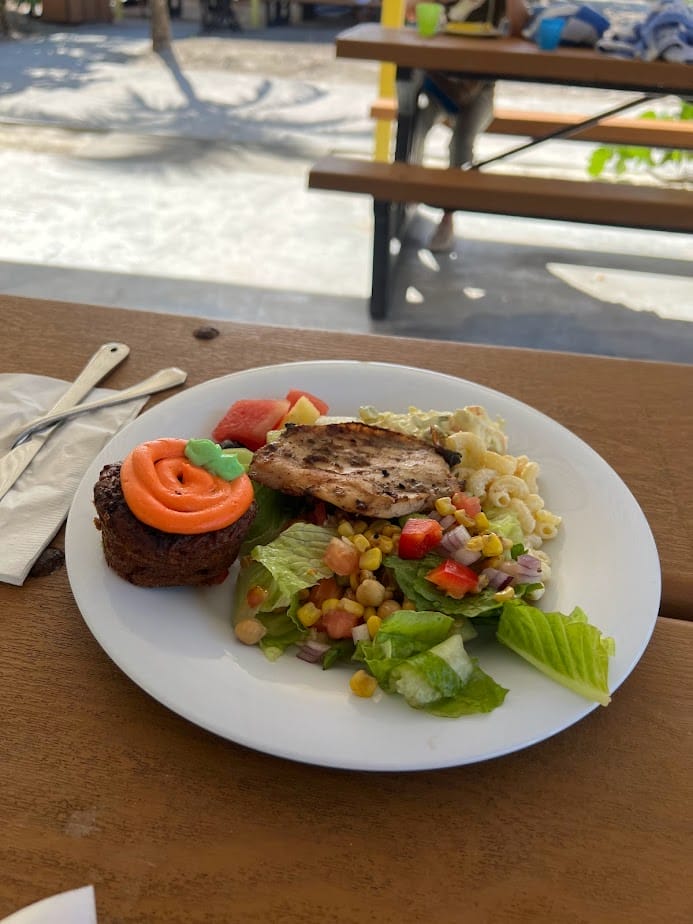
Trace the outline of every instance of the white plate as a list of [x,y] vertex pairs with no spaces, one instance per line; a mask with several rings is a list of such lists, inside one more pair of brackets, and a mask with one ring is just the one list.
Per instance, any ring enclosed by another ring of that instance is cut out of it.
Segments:
[[240,397],[279,397],[292,388],[303,388],[327,400],[333,414],[354,414],[362,403],[405,412],[409,405],[438,410],[479,403],[505,420],[512,454],[525,453],[541,463],[540,488],[549,509],[565,517],[561,535],[546,547],[552,551],[554,580],[541,605],[566,612],[580,604],[600,630],[616,639],[616,653],[610,668],[610,686],[613,692],[629,674],[644,651],[654,627],[660,596],[660,571],[655,545],[645,517],[627,487],[601,457],[567,429],[519,401],[474,383],[428,371],[386,364],[324,361],[280,365],[249,370],[204,383],[163,402],[124,428],[98,456],[80,484],[69,516],[66,541],[67,568],[74,596],[89,628],[108,655],[139,686],[176,713],[225,738],[271,754],[320,765],[363,770],[414,770],[464,764],[499,756],[536,743],[574,724],[596,706],[550,680],[495,642],[474,651],[485,670],[509,691],[505,703],[491,714],[451,719],[436,718],[409,708],[399,697],[357,698],[348,690],[349,664],[326,671],[288,655],[270,664],[259,650],[236,642],[230,620],[232,580],[211,589],[137,589],[106,568],[93,518],[92,489],[103,464],[119,460],[138,443],[160,437],[206,437],[230,404]]

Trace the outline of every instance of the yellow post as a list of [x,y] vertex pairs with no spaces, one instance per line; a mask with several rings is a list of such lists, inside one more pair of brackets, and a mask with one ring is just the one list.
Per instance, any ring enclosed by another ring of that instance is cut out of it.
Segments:
[[[380,119],[376,121],[374,145],[374,160],[386,162],[390,160],[392,121]],[[405,0],[383,0],[381,11],[381,24],[385,27],[399,28],[404,24]],[[378,94],[380,99],[394,99],[396,94],[396,65],[387,62],[381,64],[379,77]]]
[[252,28],[260,28],[262,18],[260,8],[260,0],[251,0],[250,7],[250,20]]

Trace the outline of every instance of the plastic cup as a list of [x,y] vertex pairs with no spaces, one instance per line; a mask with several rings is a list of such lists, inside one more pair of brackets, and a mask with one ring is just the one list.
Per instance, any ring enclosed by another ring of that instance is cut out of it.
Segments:
[[543,19],[539,25],[537,41],[540,48],[547,51],[556,49],[559,45],[563,28],[565,24],[565,18],[558,17]]
[[443,9],[443,5],[439,3],[429,2],[425,2],[416,4],[416,16],[417,28],[420,35],[424,37],[431,37],[437,33],[441,24]]

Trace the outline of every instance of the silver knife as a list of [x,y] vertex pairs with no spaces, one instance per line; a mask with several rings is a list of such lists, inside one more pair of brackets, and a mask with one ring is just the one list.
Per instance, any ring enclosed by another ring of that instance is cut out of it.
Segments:
[[[80,374],[51,409],[49,413],[57,413],[67,409],[80,402],[101,380],[127,357],[130,351],[128,345],[117,342],[110,342],[101,346],[91,358]],[[34,458],[57,426],[53,426],[14,448],[0,459],[0,500],[7,493]]]

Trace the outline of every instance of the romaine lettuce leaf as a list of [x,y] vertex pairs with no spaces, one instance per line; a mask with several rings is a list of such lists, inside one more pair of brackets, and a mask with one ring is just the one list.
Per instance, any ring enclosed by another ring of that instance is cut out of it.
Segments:
[[497,632],[497,639],[554,680],[590,700],[606,705],[610,702],[608,683],[609,657],[614,654],[614,639],[604,637],[598,629],[588,623],[584,612],[577,607],[567,616],[558,612],[546,612],[521,601],[511,600],[504,603]]
[[507,690],[501,687],[488,675],[478,667],[476,660],[469,657],[459,635],[451,635],[448,639],[428,650],[412,657],[399,664],[392,672],[390,680],[394,690],[405,698],[409,705],[442,717],[456,717],[466,714],[490,712],[503,703]]
[[303,503],[303,499],[289,496],[253,481],[254,492],[257,509],[255,517],[245,537],[239,553],[240,558],[246,555],[257,545],[266,545],[274,539],[288,522],[296,516]]
[[250,554],[252,560],[264,566],[275,582],[279,592],[272,608],[288,607],[297,591],[313,586],[320,580],[332,576],[332,571],[324,562],[324,555],[329,543],[335,535],[334,531],[314,524],[298,522],[291,525],[269,544],[255,546]]
[[436,611],[455,617],[463,616],[471,619],[481,615],[500,614],[501,604],[494,600],[495,590],[486,589],[477,594],[469,594],[460,599],[454,599],[439,589],[431,582],[426,579],[426,574],[441,563],[441,558],[436,555],[429,555],[419,560],[406,560],[394,555],[387,555],[383,563],[394,572],[395,579],[407,598],[412,601],[419,610]]
[[269,661],[274,661],[284,653],[287,648],[300,642],[307,637],[308,633],[306,629],[299,626],[288,613],[280,611],[271,613],[260,613],[255,617],[260,620],[267,630],[266,635],[259,641],[259,646]]
[[[262,612],[269,612],[276,608],[282,592],[270,572],[260,563],[246,558],[242,562],[234,589],[233,606],[233,620],[235,625],[245,619],[255,616],[258,610]],[[257,586],[263,588],[267,594],[260,606],[249,606],[247,596],[250,589]]]
[[467,653],[455,619],[436,612],[400,611],[393,613],[381,627],[373,640],[360,642],[357,646],[353,658],[364,662],[384,691],[401,694],[412,707],[423,709],[437,715],[450,717],[490,711],[503,702],[506,692],[478,667],[475,661]]
[[507,510],[500,508],[490,506],[484,508],[484,512],[489,522],[490,530],[503,538],[507,538],[514,544],[520,544],[524,545],[524,536],[519,519],[513,511]]
[[465,715],[484,713],[490,712],[502,704],[508,691],[496,682],[478,666],[476,659],[472,659],[473,663],[473,671],[462,689],[455,695],[447,699],[440,700],[425,707],[425,711],[437,716],[455,718]]

